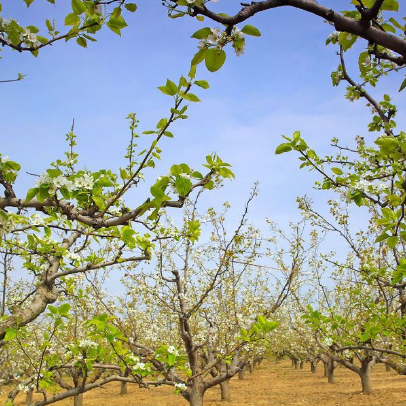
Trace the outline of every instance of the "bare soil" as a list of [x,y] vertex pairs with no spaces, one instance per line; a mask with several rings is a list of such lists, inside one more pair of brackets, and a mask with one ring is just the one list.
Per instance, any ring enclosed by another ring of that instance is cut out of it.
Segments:
[[[361,386],[359,376],[343,367],[339,367],[335,370],[336,384],[328,384],[323,375],[323,369],[320,363],[315,374],[310,373],[310,365],[306,363],[303,370],[291,368],[290,361],[285,361],[277,364],[273,361],[266,361],[252,373],[246,372],[244,380],[232,379],[230,384],[232,401],[227,404],[238,406],[284,406],[313,405],[334,406],[406,406],[406,377],[400,376],[393,371],[386,372],[384,365],[377,364],[374,368],[372,374],[374,393],[368,396],[361,393]],[[120,383],[113,383],[84,394],[84,406],[185,406],[189,404],[179,395],[175,395],[172,388],[168,387],[153,388],[148,390],[128,385],[128,395],[120,396]],[[220,388],[213,388],[205,394],[205,406],[225,406],[227,402],[220,402]],[[58,406],[73,406],[73,399],[58,402]],[[16,405],[25,405],[24,396],[19,395]],[[4,401],[4,396],[0,396],[0,400]]]

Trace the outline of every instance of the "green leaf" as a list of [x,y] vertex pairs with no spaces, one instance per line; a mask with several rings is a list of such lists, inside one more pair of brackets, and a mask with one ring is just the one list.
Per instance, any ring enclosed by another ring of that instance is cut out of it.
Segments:
[[401,92],[406,86],[406,78],[405,78],[402,83],[398,91],[399,92]]
[[30,25],[26,27],[26,28],[30,30],[31,33],[35,33],[35,34],[39,32],[39,30],[36,26]]
[[391,25],[386,23],[384,23],[383,22],[382,27],[386,32],[396,33],[396,29]]
[[[35,0],[24,0],[24,1],[26,4],[28,8]],[[0,10],[1,12],[1,7]]]
[[342,175],[343,173],[343,172],[340,168],[334,167],[330,169],[332,170],[332,172],[337,175]]
[[102,187],[113,187],[114,185],[111,181],[107,176],[103,176],[97,180],[97,184]]
[[399,237],[397,236],[392,236],[387,239],[387,244],[392,250],[395,247],[398,241]]
[[30,188],[27,193],[26,198],[26,202],[28,202],[32,200],[37,194],[39,192],[39,188]]
[[166,118],[162,118],[157,124],[157,128],[160,129],[164,128],[167,124],[168,123],[168,119]]
[[169,367],[172,367],[176,362],[176,355],[172,353],[168,353],[167,358],[167,363]]
[[121,168],[120,169],[120,175],[121,179],[125,181],[127,178],[128,180],[128,174],[126,170]]
[[195,84],[200,87],[204,89],[208,89],[210,87],[209,83],[205,80],[197,80],[199,81],[195,81]]
[[223,50],[219,50],[216,48],[211,48],[206,51],[205,56],[205,64],[207,68],[210,72],[214,72],[218,70],[222,67],[225,62],[226,58],[226,54]]
[[166,95],[170,95],[170,94],[167,88],[165,87],[167,86],[159,86],[158,88],[162,93]]
[[129,4],[125,4],[125,8],[129,11],[131,12],[135,12],[137,9],[137,5],[134,3],[127,3]]
[[80,17],[74,13],[69,13],[65,18],[64,24],[67,26],[75,26],[80,24]]
[[85,3],[80,0],[72,0],[72,9],[75,14],[79,15],[86,11],[86,7]]
[[109,28],[114,27],[114,28],[119,30],[124,28],[128,25],[127,24],[123,17],[119,16],[118,18],[110,17],[109,22],[108,20]]
[[87,40],[85,38],[81,37],[78,37],[76,41],[78,45],[82,46],[83,48],[87,48]]
[[192,38],[198,39],[202,39],[206,38],[213,33],[209,27],[205,27],[195,32],[191,37]]
[[351,48],[358,38],[358,36],[356,35],[345,32],[341,32],[339,35],[339,44],[342,45],[344,51],[345,51]]
[[71,305],[68,303],[64,303],[66,304],[62,304],[58,309],[58,314],[62,316],[66,316],[69,312],[70,308],[71,310]]
[[187,178],[185,178],[180,176],[176,178],[175,185],[175,186],[180,196],[186,196],[190,191],[192,187],[192,182]]
[[3,340],[4,341],[10,341],[16,337],[17,335],[17,329],[8,329]]
[[389,238],[389,235],[386,233],[384,233],[382,234],[375,239],[375,243],[377,243],[383,241],[388,238]]
[[291,144],[289,143],[282,143],[276,148],[275,153],[276,154],[280,154],[291,151],[292,149]]
[[8,162],[4,163],[5,166],[15,171],[19,171],[21,169],[21,165],[19,163],[12,161],[6,161]]
[[181,97],[186,100],[193,102],[200,102],[200,100],[196,95],[189,93],[184,93],[180,95],[182,96]]
[[48,308],[48,309],[52,314],[56,314],[58,313],[58,309],[54,306],[53,305],[49,305]]
[[178,93],[178,89],[175,83],[168,79],[167,78],[166,86],[165,86],[168,92],[168,94],[173,96],[177,94]]
[[49,31],[53,31],[54,28],[52,24],[49,19],[46,19],[46,25]]
[[191,64],[192,66],[197,65],[202,62],[205,58],[206,54],[208,50],[207,48],[203,48],[196,53],[192,59]]
[[260,31],[255,27],[251,25],[245,25],[241,30],[244,34],[252,36],[260,37],[261,35]]

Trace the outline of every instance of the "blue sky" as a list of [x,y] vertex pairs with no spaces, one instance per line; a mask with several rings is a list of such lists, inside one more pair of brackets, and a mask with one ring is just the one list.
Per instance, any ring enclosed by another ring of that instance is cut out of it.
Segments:
[[[281,134],[289,135],[299,129],[310,145],[322,152],[329,152],[332,136],[349,141],[357,134],[368,136],[366,128],[370,115],[363,102],[350,103],[344,99],[344,85],[333,89],[329,73],[339,65],[335,47],[325,47],[325,40],[333,28],[318,18],[299,11],[286,8],[262,13],[249,21],[263,32],[261,38],[248,37],[245,55],[236,58],[231,48],[227,50],[227,61],[220,71],[211,74],[201,65],[197,77],[210,81],[211,89],[197,92],[203,103],[191,104],[188,119],[172,127],[175,139],[165,139],[162,144],[163,160],[150,179],[166,173],[172,163],[186,162],[197,169],[206,155],[214,151],[233,166],[237,180],[225,184],[222,189],[207,194],[207,204],[213,205],[228,200],[239,214],[254,182],[259,181],[261,193],[254,203],[250,218],[259,225],[268,216],[284,226],[299,216],[294,198],[306,194],[312,195],[322,210],[328,195],[312,190],[315,175],[299,168],[296,154],[273,155],[276,146],[282,142]],[[190,38],[192,33],[205,26],[217,26],[209,21],[199,22],[190,18],[169,20],[159,0],[139,0],[137,13],[127,15],[128,28],[124,29],[122,38],[105,29],[97,35],[98,42],[90,44],[88,49],[79,48],[74,41],[66,43],[59,42],[42,50],[38,58],[6,50],[2,52],[1,79],[14,78],[19,71],[28,75],[24,81],[1,86],[2,104],[0,111],[2,153],[21,163],[23,168],[18,190],[23,191],[35,181],[24,172],[42,173],[49,163],[63,155],[65,134],[75,118],[81,164],[91,169],[124,165],[122,157],[129,139],[126,117],[129,112],[137,112],[141,131],[154,128],[160,118],[166,116],[172,101],[156,89],[169,78],[174,80],[188,71],[190,61],[197,49],[197,41]],[[45,18],[56,19],[60,29],[71,2],[59,0],[55,7],[43,0],[36,0],[28,10],[21,0],[2,1],[4,17],[12,17],[24,24],[36,23],[42,29]],[[212,8],[231,13],[239,10],[239,1],[221,0]],[[386,91],[394,96],[402,79],[397,75],[384,82]],[[345,9],[349,1],[322,1],[327,5]],[[404,125],[404,118],[400,116],[399,123]],[[377,98],[383,89],[376,89]],[[396,96],[398,102],[402,105],[401,96]],[[144,190],[140,202],[147,195]]]

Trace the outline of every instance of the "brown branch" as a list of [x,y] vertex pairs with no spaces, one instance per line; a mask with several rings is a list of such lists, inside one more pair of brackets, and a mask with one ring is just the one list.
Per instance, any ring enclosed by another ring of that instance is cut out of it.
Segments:
[[[370,26],[366,27],[364,22],[358,21],[350,17],[347,17],[338,12],[324,6],[313,0],[269,0],[265,1],[253,2],[249,5],[244,7],[240,12],[233,16],[226,16],[222,14],[217,14],[208,9],[204,6],[193,6],[194,15],[203,15],[217,22],[230,27],[240,23],[260,12],[283,7],[290,7],[302,10],[322,18],[334,24],[336,30],[356,35],[366,40],[370,43],[379,45],[389,49],[397,53],[402,56],[402,62],[399,60],[402,65],[406,62],[406,42],[401,38],[377,28]],[[374,5],[379,6],[378,0]]]

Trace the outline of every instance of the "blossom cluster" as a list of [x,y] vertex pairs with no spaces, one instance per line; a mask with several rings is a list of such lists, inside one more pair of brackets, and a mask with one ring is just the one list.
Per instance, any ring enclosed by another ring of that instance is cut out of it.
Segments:
[[[37,35],[35,33],[31,32],[29,28],[21,28],[21,32],[19,34],[19,42],[28,46],[29,47],[34,46],[39,44]],[[0,15],[0,36],[9,46],[12,42],[6,34],[7,30],[13,30],[15,27],[11,27],[12,23],[16,21],[12,19],[3,19]]]
[[77,176],[74,180],[70,180],[62,175],[53,178],[47,173],[43,173],[38,178],[35,183],[35,187],[49,186],[49,193],[54,194],[57,189],[64,187],[70,192],[80,189],[93,190],[94,181],[92,176],[86,173],[82,176]]
[[92,341],[88,339],[83,339],[79,341],[78,346],[83,349],[93,348],[96,349],[98,348],[98,344],[97,343]]
[[64,252],[63,255],[64,258],[69,261],[80,261],[81,259],[80,255],[77,254],[69,251],[68,250]]
[[359,191],[367,193],[379,193],[386,190],[387,189],[387,185],[383,182],[374,182],[361,179],[352,186],[354,187],[350,189],[351,194],[352,193],[356,191]]
[[167,352],[171,354],[174,354],[175,356],[179,356],[179,351],[174,346],[170,345],[171,346],[168,346]]
[[186,385],[182,383],[175,383],[175,385],[174,385],[177,390],[182,391],[186,390],[187,389],[187,385]]
[[229,36],[224,30],[223,32],[218,28],[211,28],[211,34],[207,36],[205,40],[200,41],[198,47],[201,49],[207,48],[214,45],[219,49],[222,49],[226,44],[231,42],[237,56],[243,55],[245,48],[245,36],[243,32],[239,29],[237,27],[233,27],[231,34]]

